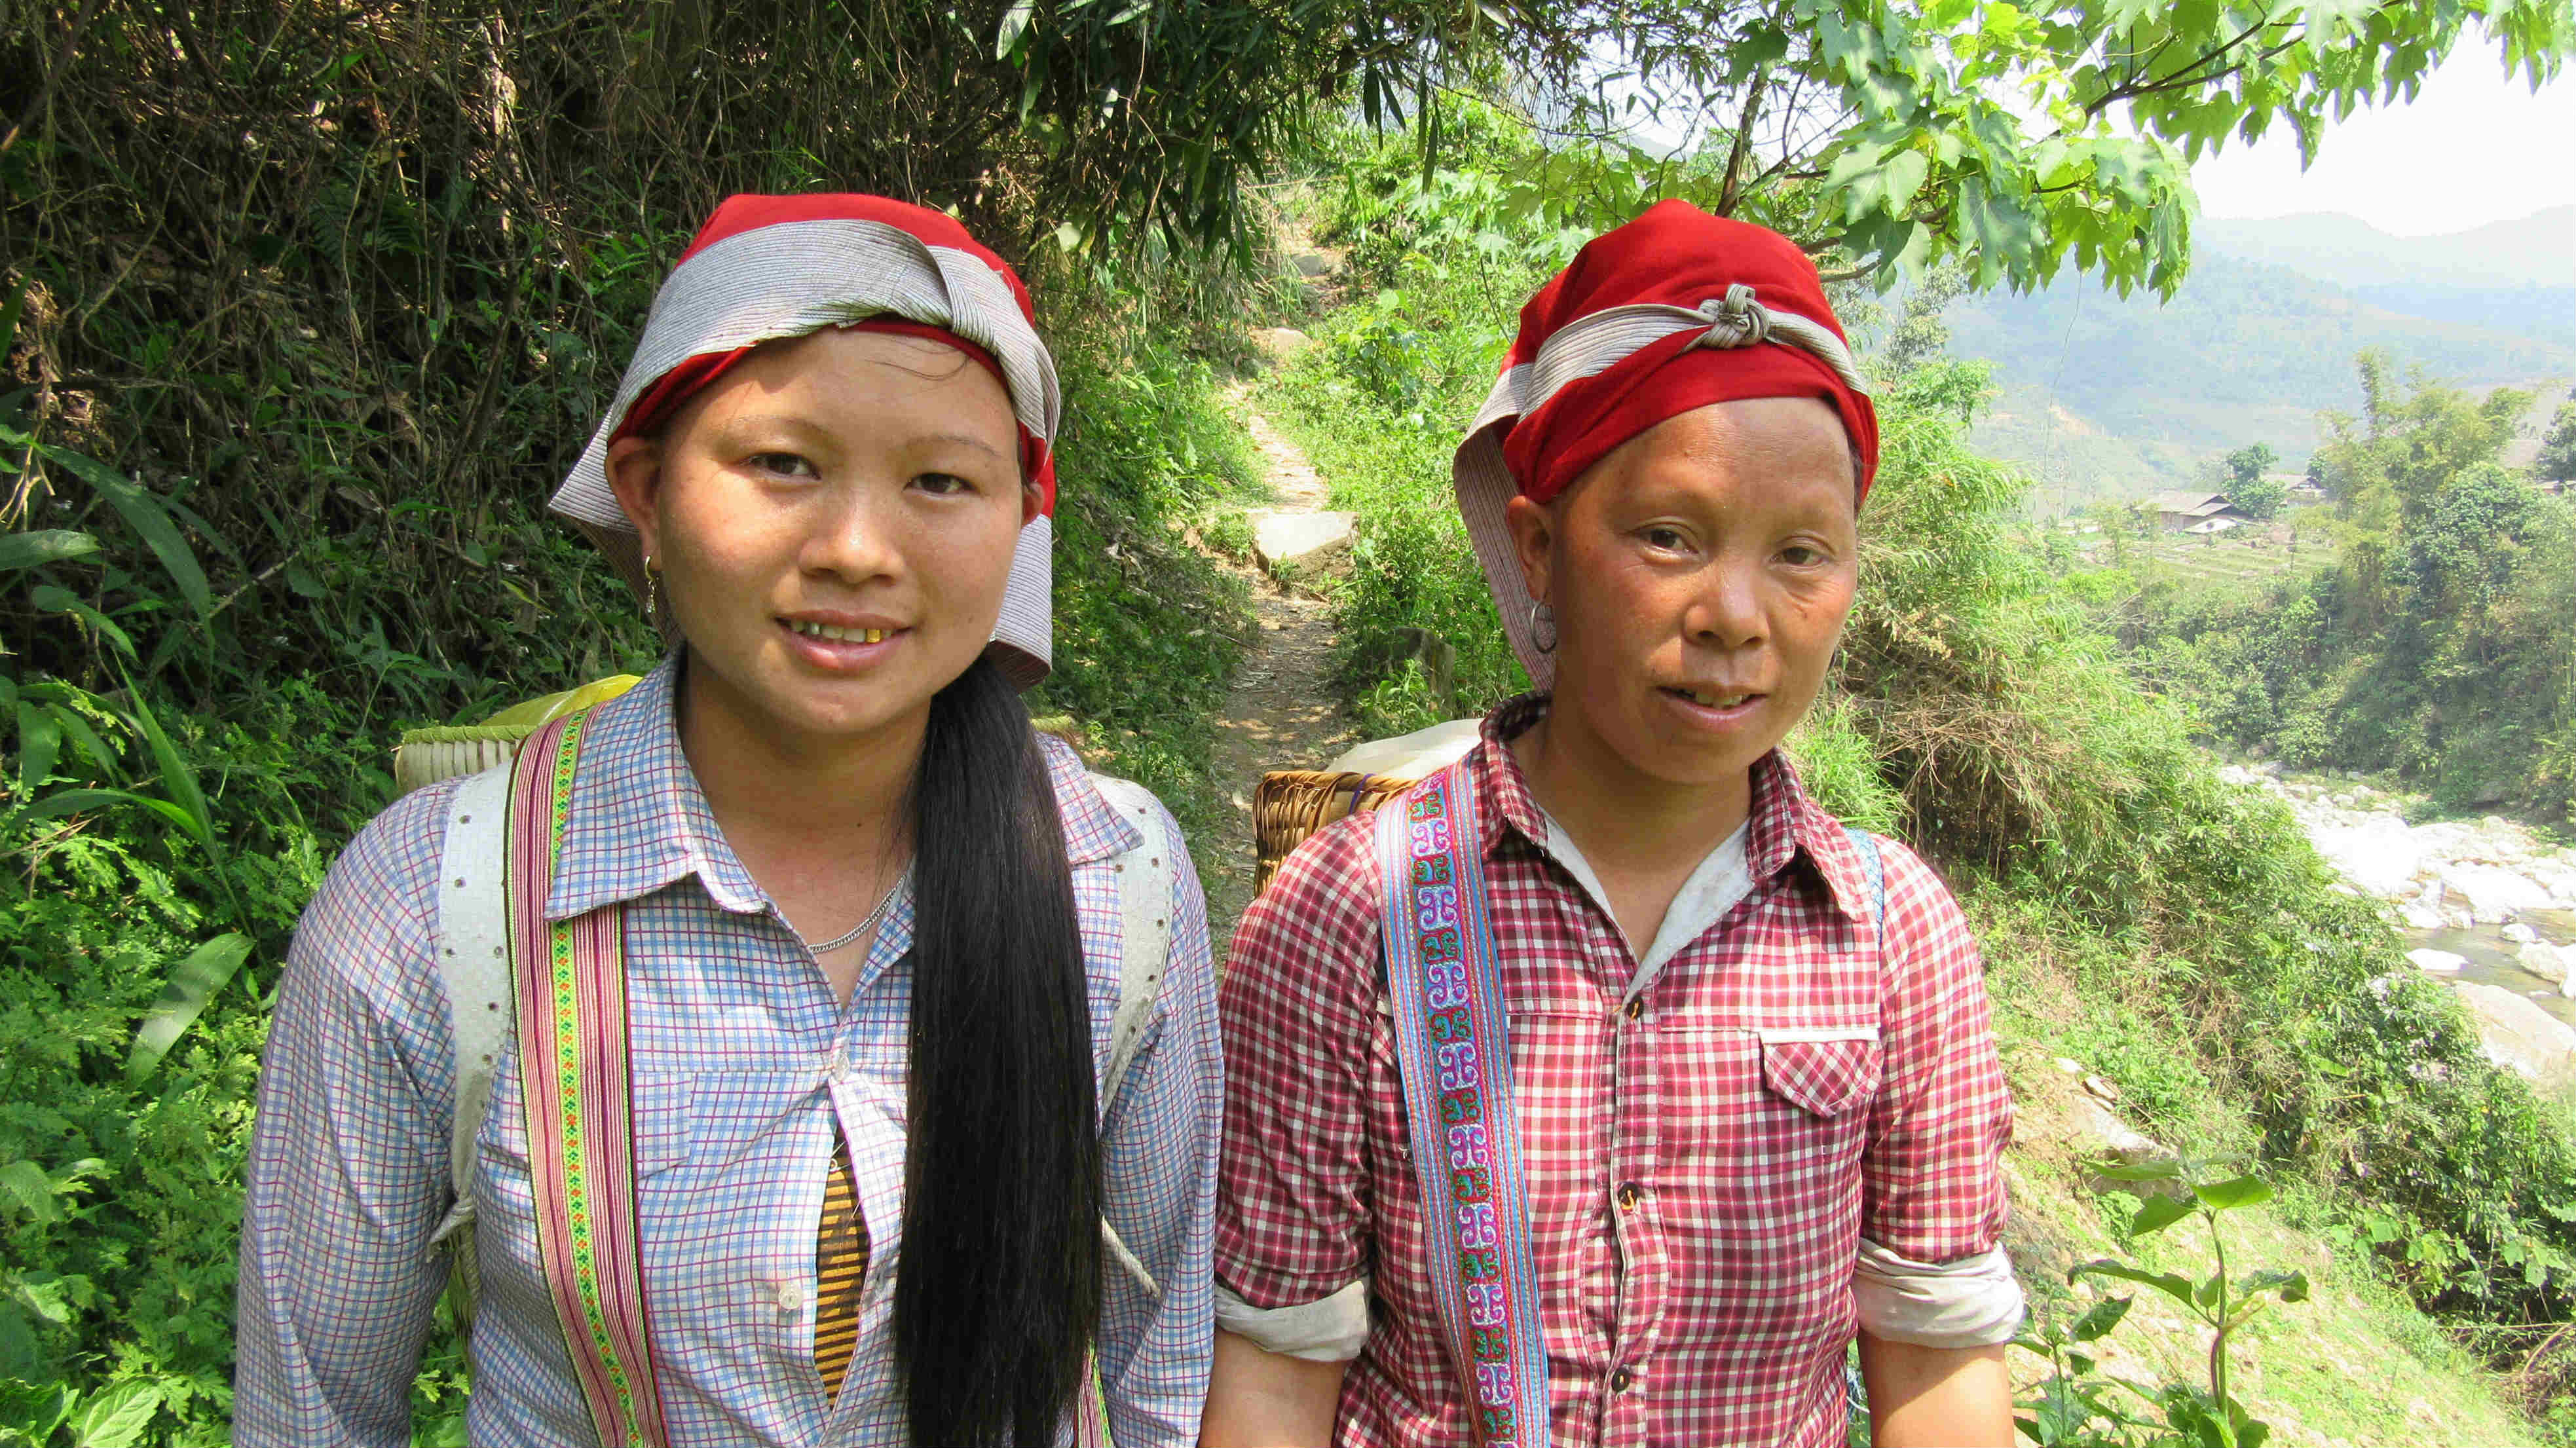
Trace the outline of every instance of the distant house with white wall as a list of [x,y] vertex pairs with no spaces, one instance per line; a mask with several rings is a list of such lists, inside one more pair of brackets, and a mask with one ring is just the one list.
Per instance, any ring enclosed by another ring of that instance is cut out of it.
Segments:
[[2226,494],[2213,492],[2173,491],[2156,494],[2138,506],[2166,531],[2199,534],[2210,534],[2231,530],[2253,521],[2249,515],[2236,508]]

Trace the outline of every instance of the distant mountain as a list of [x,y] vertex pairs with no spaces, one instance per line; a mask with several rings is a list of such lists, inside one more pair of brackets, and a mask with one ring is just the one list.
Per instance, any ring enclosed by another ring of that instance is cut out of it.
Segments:
[[2195,244],[2204,251],[2282,266],[2348,287],[2441,286],[2464,288],[2576,287],[2576,204],[2454,233],[2414,237],[2394,237],[2356,218],[2338,213],[2312,213],[2265,220],[2200,219],[2194,226]]
[[2410,284],[2361,285],[2352,289],[2362,301],[2392,312],[2439,321],[2458,323],[2576,348],[2576,285],[2551,287],[2537,286],[2479,288],[2434,283]]
[[2027,465],[2040,480],[2040,506],[2065,507],[2098,497],[2132,497],[2189,483],[2203,462],[2251,442],[2271,443],[2291,467],[2301,465],[2319,439],[2314,415],[2327,407],[2357,413],[2361,402],[2353,363],[2357,351],[2376,347],[2438,379],[2479,392],[2500,385],[2530,387],[2576,379],[2576,346],[2390,310],[2310,275],[2204,251],[2171,304],[2144,292],[2120,299],[2085,277],[2021,296],[1999,293],[1961,297],[1947,313],[1953,355],[1992,360],[2001,394],[1974,437],[1984,449]]

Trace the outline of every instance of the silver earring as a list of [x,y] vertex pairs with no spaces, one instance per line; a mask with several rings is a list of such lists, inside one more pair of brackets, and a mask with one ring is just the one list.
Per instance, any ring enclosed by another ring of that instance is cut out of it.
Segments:
[[656,573],[651,555],[647,553],[642,558],[643,576],[643,599],[645,619],[649,628],[659,633],[658,614],[656,596],[658,591]]
[[[1526,627],[1533,646],[1542,655],[1552,654],[1558,646],[1558,628],[1552,608],[1542,602],[1532,601]],[[1543,633],[1541,628],[1542,620],[1545,626]]]

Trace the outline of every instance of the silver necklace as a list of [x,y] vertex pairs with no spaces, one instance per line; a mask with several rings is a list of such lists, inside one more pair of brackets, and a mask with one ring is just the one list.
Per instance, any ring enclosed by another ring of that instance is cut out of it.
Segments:
[[828,941],[809,946],[811,952],[818,957],[845,947],[857,941],[877,927],[894,902],[910,872],[909,865],[863,920],[849,931]]

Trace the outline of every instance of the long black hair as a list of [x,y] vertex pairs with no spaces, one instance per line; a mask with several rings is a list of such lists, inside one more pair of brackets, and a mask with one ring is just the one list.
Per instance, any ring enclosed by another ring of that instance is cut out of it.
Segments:
[[1036,1448],[1049,1443],[1079,1391],[1099,1315],[1101,1178],[1086,974],[1059,812],[1043,756],[1021,698],[989,659],[981,659],[934,697],[912,798],[917,907],[910,1014],[909,1130],[903,1234],[893,1307],[894,1346],[915,1444],[922,1448]]

